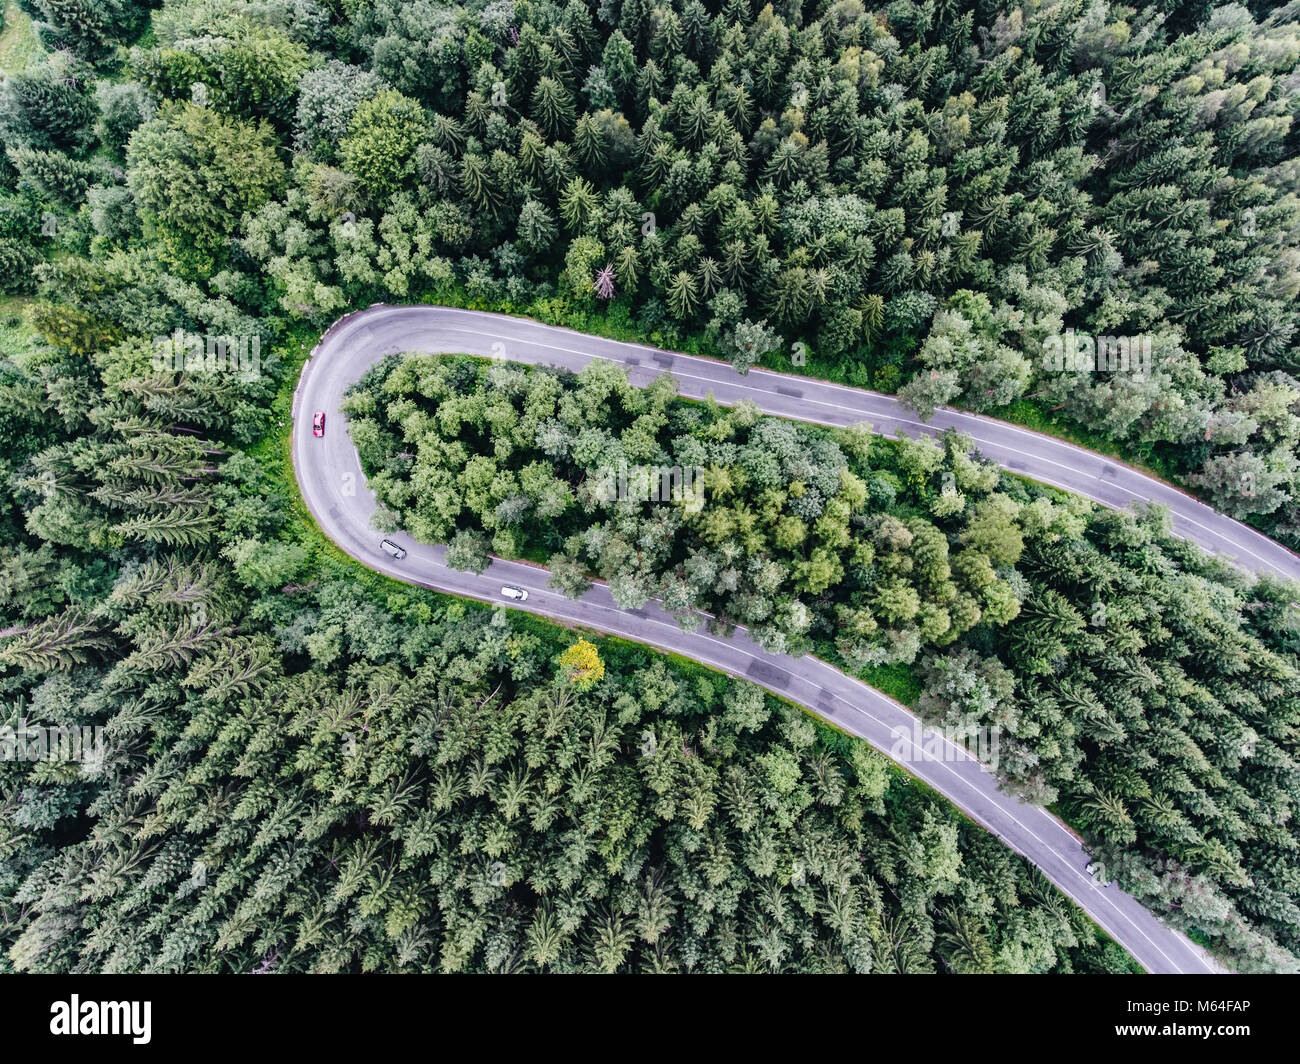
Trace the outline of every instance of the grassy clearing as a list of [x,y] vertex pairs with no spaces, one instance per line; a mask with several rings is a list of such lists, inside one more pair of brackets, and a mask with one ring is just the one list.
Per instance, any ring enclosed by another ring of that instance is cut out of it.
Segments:
[[43,59],[46,53],[38,39],[31,18],[12,0],[5,0],[3,7],[3,29],[0,33],[0,69],[8,74],[19,73],[30,65]]
[[27,301],[19,296],[0,300],[0,361],[17,361],[32,350],[38,336],[27,320],[24,311]]

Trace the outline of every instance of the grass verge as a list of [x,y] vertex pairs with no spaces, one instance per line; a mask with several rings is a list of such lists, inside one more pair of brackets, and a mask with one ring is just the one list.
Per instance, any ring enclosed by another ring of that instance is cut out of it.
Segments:
[[12,0],[5,0],[3,7],[3,28],[0,32],[0,70],[7,74],[19,73],[45,56],[45,51],[38,38],[31,18]]

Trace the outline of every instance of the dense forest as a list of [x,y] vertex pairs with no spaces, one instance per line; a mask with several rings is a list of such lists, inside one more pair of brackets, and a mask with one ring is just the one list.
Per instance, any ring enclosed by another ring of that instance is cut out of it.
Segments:
[[[137,4],[27,0],[57,56],[7,83],[3,164],[16,188],[0,207],[0,284],[16,292],[47,276],[90,323],[112,331],[123,287],[197,283],[204,295],[322,325],[359,300],[434,297],[634,332],[664,344],[815,368],[861,385],[897,391],[923,411],[945,402],[1014,416],[1053,417],[1177,476],[1219,508],[1297,544],[1297,311],[1300,217],[1296,198],[1297,4],[1136,3],[817,3],[684,0],[453,5],[392,0],[171,0],[153,15],[147,37],[126,50],[144,18]],[[146,299],[144,324],[163,326],[164,308]],[[62,226],[31,224],[46,209]]]
[[109,590],[78,566],[79,598],[3,653],[23,674],[0,679],[8,720],[43,728],[103,723],[105,754],[94,767],[2,760],[4,806],[0,830],[0,936],[5,970],[90,972],[581,971],[1033,972],[1130,970],[1130,961],[1019,857],[899,776],[882,757],[825,729],[745,683],[671,666],[648,652],[611,644],[608,662],[566,665],[567,632],[420,593],[390,595],[381,606],[346,572],[329,571],[273,600],[257,592],[260,576],[180,553],[121,565]]
[[[721,626],[740,623],[768,650],[820,652],[871,681],[881,665],[917,666],[922,713],[959,734],[995,727],[1001,736],[998,770],[1027,798],[1060,805],[1116,869],[1138,881],[1154,906],[1250,965],[1294,967],[1300,940],[1294,812],[1300,773],[1294,745],[1300,717],[1300,629],[1291,588],[1248,578],[1172,537],[1162,513],[1122,514],[1027,484],[970,455],[967,440],[885,440],[866,430],[823,430],[762,416],[745,404],[732,409],[679,400],[668,376],[644,391],[630,387],[621,368],[593,361],[577,375],[453,357],[413,356],[381,363],[356,385],[345,403],[352,434],[387,521],[431,542],[449,542],[448,564],[481,571],[492,554],[546,558],[554,587],[578,598],[593,574],[607,581],[618,605],[636,609],[655,596],[689,629],[711,617]],[[659,471],[693,467],[699,479],[666,491]],[[650,492],[635,482],[641,468],[654,471]]]
[[[1119,970],[1127,963],[1036,873],[866,752],[747,688],[602,641],[603,679],[573,633],[380,583],[335,556],[301,515],[285,449],[289,390],[307,347],[338,314],[378,299],[484,307],[731,359],[742,372],[758,361],[897,393],[922,412],[944,403],[1057,425],[1156,466],[1229,513],[1300,545],[1296,338],[1300,226],[1296,161],[1300,4],[745,0],[491,0],[9,0],[0,120],[0,705],[7,729],[103,728],[106,754],[87,763],[0,762],[0,967],[16,970]],[[491,551],[549,560],[568,591],[604,575],[628,604],[658,594],[688,624],[698,608],[755,627],[770,647],[815,651],[869,678],[904,675],[930,720],[1003,728],[1003,773],[1083,829],[1126,888],[1245,968],[1294,969],[1300,944],[1295,825],[1299,630],[1289,590],[1252,581],[1173,540],[1158,513],[1113,515],[1001,475],[950,437],[939,447],[808,429],[636,388],[595,369],[581,377],[441,359],[386,365],[353,396],[352,429],[392,519],[474,567]],[[591,490],[622,462],[704,470],[698,496],[627,506]],[[1143,352],[1142,369],[1052,361],[1067,346]]]

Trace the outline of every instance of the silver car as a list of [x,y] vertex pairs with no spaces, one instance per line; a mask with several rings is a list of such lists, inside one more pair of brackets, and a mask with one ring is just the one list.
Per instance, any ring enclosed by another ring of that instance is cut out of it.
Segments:
[[398,560],[404,559],[407,554],[406,550],[396,543],[388,539],[381,540],[380,546],[383,550],[394,558]]

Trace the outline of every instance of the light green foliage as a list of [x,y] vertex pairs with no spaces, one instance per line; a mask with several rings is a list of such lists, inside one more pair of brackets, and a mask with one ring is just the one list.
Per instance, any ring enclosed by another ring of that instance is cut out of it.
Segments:
[[358,105],[348,126],[349,132],[340,145],[340,155],[343,167],[356,176],[368,201],[381,205],[415,172],[415,149],[426,132],[427,121],[417,102],[393,90],[383,90]]
[[128,182],[149,228],[156,234],[169,259],[187,274],[207,276],[224,261],[230,237],[243,213],[255,211],[281,188],[284,171],[271,129],[267,125],[224,116],[217,111],[187,103],[162,107],[159,116],[137,129],[128,146]]
[[484,562],[468,545],[490,535],[499,553],[533,553],[556,561],[553,585],[575,596],[584,589],[583,567],[608,580],[617,599],[633,606],[660,595],[683,624],[698,624],[697,610],[748,625],[757,639],[776,649],[806,649],[815,630],[824,630],[838,604],[859,616],[838,642],[856,664],[910,661],[921,643],[950,643],[983,618],[1001,624],[1014,617],[1018,602],[1009,584],[992,574],[992,566],[1013,565],[1019,553],[1018,503],[991,491],[998,478],[969,456],[961,441],[906,442],[896,451],[872,451],[856,430],[845,437],[853,454],[895,464],[931,508],[944,497],[940,485],[960,475],[973,500],[965,533],[960,519],[951,538],[932,523],[875,512],[866,478],[880,469],[860,460],[855,472],[835,438],[757,415],[749,406],[733,411],[676,402],[668,380],[645,392],[630,387],[622,370],[605,362],[590,362],[576,378],[455,359],[413,357],[379,366],[346,399],[354,438],[377,493],[405,528],[432,542],[451,542],[451,563],[463,568]]
[[297,544],[278,542],[265,543],[251,538],[232,542],[223,553],[234,565],[236,574],[240,581],[253,590],[263,592],[280,587],[287,583],[301,571],[307,559],[306,552]]

